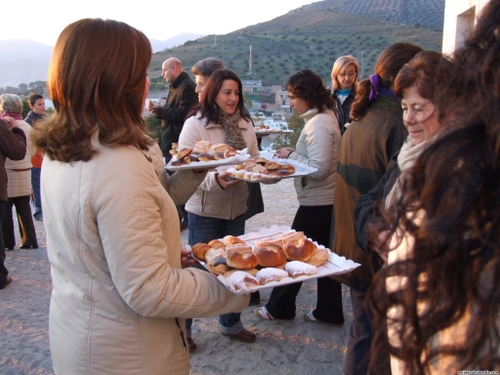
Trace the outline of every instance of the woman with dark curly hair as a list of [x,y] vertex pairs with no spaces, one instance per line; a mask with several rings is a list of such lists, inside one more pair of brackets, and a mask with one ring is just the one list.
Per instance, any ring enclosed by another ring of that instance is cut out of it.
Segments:
[[[277,157],[293,159],[319,170],[307,176],[295,178],[294,183],[300,205],[293,221],[292,228],[299,231],[328,248],[329,242],[337,163],[338,148],[341,136],[337,118],[332,110],[334,103],[331,94],[317,74],[306,68],[289,77],[286,87],[291,104],[306,122],[295,148],[282,148],[276,151]],[[304,315],[306,321],[322,321],[341,327],[344,321],[341,297],[341,284],[327,277],[318,279],[318,293],[316,309]],[[273,289],[269,302],[265,306],[254,310],[255,315],[264,320],[295,318],[295,302],[302,283],[296,283]]]
[[380,353],[391,353],[392,374],[455,374],[463,370],[500,370],[500,364],[500,189],[500,110],[498,104],[500,100],[500,39],[499,34],[500,0],[491,0],[480,17],[476,28],[461,50],[455,51],[453,65],[439,71],[441,83],[436,100],[442,120],[451,130],[444,133],[423,152],[403,185],[401,197],[397,202],[397,214],[386,218],[392,223],[388,266],[382,269],[371,287],[368,298],[373,308],[376,330],[372,353],[372,366]]

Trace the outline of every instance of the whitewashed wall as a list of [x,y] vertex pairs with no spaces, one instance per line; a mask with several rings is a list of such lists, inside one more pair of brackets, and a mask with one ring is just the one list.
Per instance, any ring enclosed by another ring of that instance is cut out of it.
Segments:
[[443,54],[452,55],[454,50],[462,46],[464,41],[468,34],[474,27],[477,21],[477,17],[489,0],[446,0],[445,6],[442,50]]

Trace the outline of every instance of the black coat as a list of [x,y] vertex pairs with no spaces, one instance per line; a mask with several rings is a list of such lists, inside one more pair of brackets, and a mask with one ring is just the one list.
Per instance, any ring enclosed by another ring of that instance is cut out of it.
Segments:
[[26,137],[24,132],[20,129],[16,127],[11,130],[8,125],[4,120],[0,119],[0,201],[8,202],[7,185],[7,174],[5,168],[5,159],[8,158],[12,160],[21,160],[25,157],[26,151]]
[[355,97],[355,93],[354,88],[342,104],[341,100],[340,100],[335,92],[331,93],[335,103],[333,110],[337,118],[340,127],[341,135],[343,135],[346,129],[345,124],[347,123],[351,123],[352,120],[350,116],[351,107]]
[[198,96],[195,91],[196,84],[190,78],[186,72],[181,72],[180,74],[170,86],[169,92],[166,105],[158,108],[155,112],[155,116],[162,119],[160,139],[160,147],[164,156],[170,161],[170,156],[169,152],[172,147],[172,142],[177,142],[185,120],[191,109],[198,104]]
[[367,193],[360,196],[357,204],[354,209],[354,213],[356,234],[356,244],[367,253],[369,253],[368,238],[367,229],[368,225],[376,222],[377,221],[383,220],[380,214],[379,205],[383,203],[395,184],[401,172],[397,163],[399,152],[392,157],[392,158],[385,173],[376,186]]

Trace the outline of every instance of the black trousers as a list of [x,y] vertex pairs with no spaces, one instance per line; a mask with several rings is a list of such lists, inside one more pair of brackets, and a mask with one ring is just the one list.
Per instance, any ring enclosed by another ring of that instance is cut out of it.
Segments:
[[13,205],[15,206],[18,220],[21,240],[21,246],[30,246],[37,247],[38,245],[30,207],[30,196],[20,196],[22,197],[9,198],[9,202],[6,203],[4,207],[4,216],[2,222],[4,247],[12,249],[16,246],[15,240],[14,225],[12,210]]
[[[325,206],[299,206],[291,228],[297,231],[303,231],[306,236],[314,240],[325,247],[329,247],[330,230],[333,209],[333,205]],[[313,314],[317,319],[326,322],[336,324],[343,324],[344,321],[343,312],[341,286],[340,282],[335,281],[328,277],[317,279],[317,304]],[[269,301],[265,307],[274,318],[291,319],[295,318],[296,306],[296,297],[300,290],[302,282],[274,288],[271,294]]]
[[[6,253],[3,238],[2,228],[0,226],[0,289],[2,289],[6,286],[6,282],[8,274],[8,271],[5,265]],[[7,202],[1,201],[0,202],[0,220],[4,221],[3,220],[4,212],[4,207],[6,203]]]

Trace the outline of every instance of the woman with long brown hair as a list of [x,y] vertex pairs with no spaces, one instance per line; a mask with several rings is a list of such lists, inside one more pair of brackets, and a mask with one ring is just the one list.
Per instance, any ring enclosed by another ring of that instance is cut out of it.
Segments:
[[[440,79],[436,100],[441,120],[449,129],[423,151],[402,185],[401,199],[397,201],[396,212],[385,216],[390,225],[388,266],[382,269],[372,285],[368,299],[374,311],[374,324],[377,328],[372,351],[372,365],[380,353],[391,353],[394,374],[450,374],[500,370],[500,214],[499,208],[500,186],[500,112],[498,104],[500,100],[500,40],[499,36],[500,0],[491,0],[485,7],[475,29],[463,48],[454,53],[452,65],[438,71]],[[379,230],[374,230],[374,236],[378,236]]]

